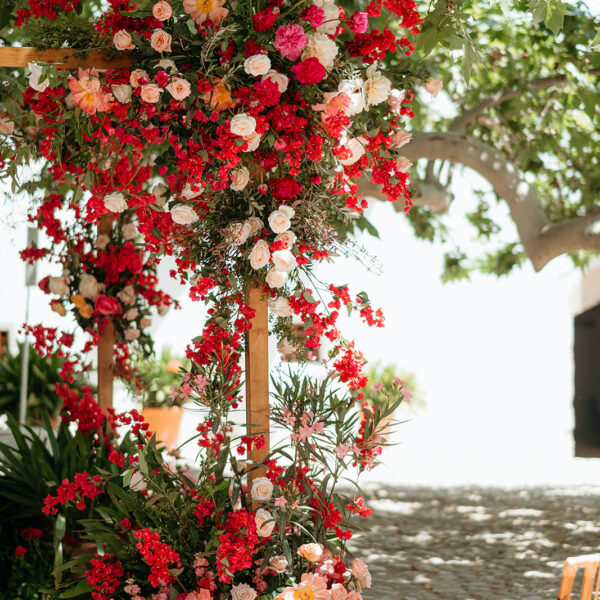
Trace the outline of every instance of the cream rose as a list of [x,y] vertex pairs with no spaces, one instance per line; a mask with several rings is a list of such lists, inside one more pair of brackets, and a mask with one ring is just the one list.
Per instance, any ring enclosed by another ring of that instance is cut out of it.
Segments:
[[410,142],[412,138],[412,134],[404,130],[398,130],[392,135],[391,142],[394,147],[399,148],[405,145]]
[[274,266],[278,271],[287,272],[292,270],[297,267],[297,263],[296,258],[290,250],[280,250],[273,252],[272,257]]
[[355,558],[352,562],[351,567],[351,572],[353,576],[357,579],[362,588],[369,588],[371,585],[371,576],[368,569],[366,563],[359,558]]
[[432,78],[429,78],[425,85],[425,90],[433,96],[437,96],[443,87],[443,81]]
[[125,84],[121,85],[112,85],[111,88],[113,94],[118,101],[122,104],[126,104],[130,102],[133,90],[132,86]]
[[252,485],[251,492],[251,497],[253,501],[261,502],[265,502],[269,500],[272,496],[274,486],[268,478],[264,477],[259,477],[254,480]]
[[247,58],[244,63],[244,69],[247,74],[254,76],[264,75],[270,71],[271,67],[271,62],[268,56],[264,54],[258,54]]
[[127,207],[127,203],[124,196],[122,192],[114,192],[104,197],[104,204],[107,209],[113,212],[118,213],[122,213]]
[[264,228],[264,224],[262,220],[259,218],[254,216],[248,218],[247,221],[251,228],[251,232],[250,235],[254,235],[260,231]]
[[257,596],[257,592],[254,588],[247,584],[242,583],[237,585],[233,585],[231,589],[232,600],[254,600]]
[[118,298],[123,304],[128,305],[134,304],[136,300],[136,294],[134,289],[132,285],[126,285],[121,291],[116,294]]
[[287,89],[289,84],[289,78],[284,74],[278,72],[274,70],[271,70],[262,76],[262,81],[268,79],[277,85],[279,91],[282,95]]
[[255,516],[255,522],[257,531],[257,535],[261,537],[269,537],[271,534],[275,525],[275,522],[270,512],[266,510],[261,508],[256,511]]
[[197,197],[202,194],[204,190],[201,186],[194,184],[194,187],[198,189],[196,191],[192,189],[192,184],[187,183],[182,190],[181,195],[185,198],[189,200]]
[[279,206],[278,210],[285,215],[291,220],[295,215],[295,210],[290,206],[284,205],[280,205],[282,206]]
[[400,156],[396,158],[396,165],[397,169],[401,172],[407,172],[410,168],[412,166],[412,162],[406,157],[404,156]]
[[159,61],[158,62],[156,68],[159,68],[169,72],[172,74],[177,72],[177,68],[175,63],[173,60],[164,58]]
[[270,558],[269,563],[269,568],[276,572],[278,574],[284,573],[288,566],[288,561],[284,555],[277,555]]
[[191,206],[183,204],[177,204],[170,209],[171,218],[174,222],[181,225],[190,225],[198,220],[198,216]]
[[83,273],[80,279],[79,287],[79,291],[83,297],[93,300],[97,297],[100,292],[100,286],[96,278],[92,275],[88,273]]
[[248,169],[244,166],[234,169],[230,174],[230,188],[234,191],[240,191],[244,189],[247,185],[250,179],[250,174]]
[[113,39],[113,43],[116,49],[120,51],[131,50],[135,48],[134,44],[132,42],[132,38],[129,32],[125,30],[121,29],[114,34]]
[[140,82],[139,84],[140,79],[145,79],[149,80],[149,76],[147,72],[141,69],[135,69],[130,75],[130,84],[135,88],[140,87]]
[[172,10],[170,4],[163,0],[161,0],[153,6],[152,11],[153,16],[158,20],[162,22],[168,20],[172,15]]
[[175,100],[180,101],[188,97],[191,93],[191,87],[190,82],[182,78],[174,77],[171,81],[166,87],[167,91],[172,95]]
[[240,113],[233,117],[230,122],[230,131],[235,135],[243,137],[249,137],[255,132],[256,126],[256,119],[253,117],[244,113]]
[[327,2],[319,3],[315,2],[314,4],[321,7],[325,14],[325,19],[322,25],[318,26],[317,31],[322,34],[326,34],[331,35],[335,34],[337,28],[340,23],[339,16],[339,8],[332,2]]
[[229,244],[238,246],[246,242],[250,235],[251,228],[250,224],[246,222],[242,223],[238,222],[234,222],[229,225],[226,232],[226,238]]
[[29,62],[28,66],[30,73],[28,81],[30,87],[39,92],[43,92],[47,89],[50,84],[49,80],[47,79],[40,83],[40,79],[43,73],[43,71],[41,67],[35,63]]
[[136,319],[139,315],[139,308],[135,307],[128,310],[124,313],[124,319],[130,321]]
[[322,557],[324,548],[322,544],[316,543],[307,543],[300,546],[297,551],[298,555],[304,558],[310,562],[317,563]]
[[272,267],[268,272],[266,277],[266,281],[270,288],[279,288],[285,285],[288,280],[288,272],[280,271]]
[[295,234],[290,229],[276,236],[275,241],[282,242],[286,243],[286,247],[289,251],[293,247],[297,239]]
[[289,300],[283,296],[278,296],[277,298],[269,300],[269,308],[272,313],[279,317],[291,317],[293,313]]
[[57,277],[50,277],[48,281],[48,288],[51,293],[61,296],[67,296],[69,293],[69,288],[66,282],[63,278]]
[[308,40],[309,40],[302,53],[302,61],[312,57],[316,58],[326,70],[330,70],[333,67],[335,59],[338,53],[338,45],[326,35],[321,33],[308,35]]
[[251,152],[255,151],[258,147],[261,140],[261,136],[255,132],[250,135],[244,138],[247,144],[246,152]]
[[259,240],[254,246],[251,251],[248,257],[250,261],[251,267],[256,270],[261,268],[268,264],[270,259],[270,252],[268,243],[264,240]]
[[269,215],[268,219],[269,225],[274,233],[280,234],[288,230],[291,226],[290,217],[280,208]]
[[367,70],[367,79],[364,85],[364,89],[367,96],[367,100],[370,105],[377,105],[387,100],[390,94],[392,82],[379,71],[376,70],[376,65],[371,65]]
[[136,226],[132,223],[127,223],[122,226],[121,230],[124,240],[132,240],[138,235],[138,231]]
[[153,32],[151,36],[150,43],[152,48],[156,51],[161,53],[164,52],[171,52],[172,36],[168,33],[162,30],[163,29],[158,29]]
[[140,95],[143,101],[154,104],[158,102],[161,94],[163,90],[156,84],[152,83],[150,84],[146,84],[141,87],[141,93]]
[[351,165],[355,163],[365,154],[365,149],[366,141],[362,136],[358,138],[353,138],[346,142],[345,146],[350,149],[351,153],[352,153],[350,157],[345,159],[341,159],[340,162],[342,165],[347,166]]

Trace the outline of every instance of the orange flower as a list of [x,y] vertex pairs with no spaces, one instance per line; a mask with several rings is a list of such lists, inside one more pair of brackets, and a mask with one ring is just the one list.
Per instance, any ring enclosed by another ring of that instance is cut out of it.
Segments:
[[71,300],[78,310],[82,317],[88,319],[92,317],[93,313],[93,306],[86,302],[85,298],[80,294],[77,294],[73,296],[72,295]]
[[105,112],[110,108],[113,100],[113,95],[109,92],[104,92],[96,70],[80,70],[78,74],[79,78],[70,77],[68,81],[72,95],[74,104],[82,109],[87,114],[92,115],[98,112]]
[[228,83],[227,83],[221,79],[214,79],[213,82],[214,87],[213,87],[212,91],[205,93],[203,97],[204,101],[208,103],[211,108],[219,112],[236,106],[237,102],[233,100],[230,91],[231,89]]
[[219,24],[227,15],[229,11],[222,7],[225,0],[184,0],[183,5],[185,12],[193,19],[196,24],[200,24],[207,20],[208,20],[213,24]]
[[175,359],[171,360],[167,363],[167,370],[168,372],[177,373],[179,372],[183,365],[181,361]]

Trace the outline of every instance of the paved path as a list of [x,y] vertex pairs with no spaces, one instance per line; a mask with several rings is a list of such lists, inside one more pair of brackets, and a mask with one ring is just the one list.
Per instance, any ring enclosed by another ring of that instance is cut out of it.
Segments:
[[373,576],[373,588],[365,594],[365,600],[420,600],[441,598],[457,600],[555,600],[565,557],[600,551],[600,488],[534,488],[525,490],[493,488],[393,488],[370,485],[367,496],[374,513],[367,521],[368,530],[356,536],[352,543],[352,550],[367,561]]

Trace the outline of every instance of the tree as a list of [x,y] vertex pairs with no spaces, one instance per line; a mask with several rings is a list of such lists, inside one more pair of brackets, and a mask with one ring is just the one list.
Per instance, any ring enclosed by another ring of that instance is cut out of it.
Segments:
[[[413,175],[414,205],[408,216],[417,236],[429,240],[448,238],[443,216],[461,202],[450,194],[451,179],[460,165],[477,172],[489,181],[492,191],[475,190],[479,199],[476,211],[465,214],[480,240],[494,240],[500,228],[489,214],[492,201],[506,202],[520,238],[477,257],[468,257],[459,247],[446,253],[445,280],[468,277],[472,269],[503,275],[528,258],[537,272],[558,255],[569,254],[577,266],[585,265],[594,251],[600,250],[600,56],[600,23],[581,2],[568,3],[557,0],[534,0],[515,2],[487,0],[455,1],[437,0],[430,9],[417,42],[414,70],[417,75],[426,69],[444,82],[443,92],[455,115],[433,118],[427,102],[416,103],[411,142],[402,149],[405,156],[419,165]],[[374,194],[366,182],[362,191]],[[397,54],[398,63],[408,60]]]

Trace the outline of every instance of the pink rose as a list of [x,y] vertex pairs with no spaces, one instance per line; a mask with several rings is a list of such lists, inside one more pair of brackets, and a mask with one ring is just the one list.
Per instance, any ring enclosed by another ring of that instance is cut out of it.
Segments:
[[368,17],[367,13],[363,12],[355,12],[352,16],[350,23],[350,27],[352,31],[356,34],[363,34],[367,30],[368,24]]
[[169,85],[166,86],[166,88],[176,101],[180,101],[188,97],[191,93],[191,87],[189,81],[178,77],[174,77]]
[[95,310],[96,314],[104,315],[106,316],[113,315],[117,315],[121,314],[122,310],[122,306],[116,298],[107,296],[103,294],[99,294],[95,301]]
[[133,49],[135,47],[132,43],[132,38],[130,34],[125,30],[122,29],[113,35],[113,43],[116,49],[120,51],[129,50]]
[[299,58],[304,48],[308,42],[308,38],[305,33],[303,27],[297,24],[293,23],[281,26],[277,29],[275,37],[274,46],[280,53],[283,56],[295,61]]
[[404,130],[398,130],[392,135],[391,142],[394,147],[399,148],[407,144],[411,141],[412,134]]
[[155,18],[160,21],[165,21],[169,19],[172,15],[172,10],[170,4],[163,0],[161,0],[153,6],[152,13]]
[[166,32],[162,30],[155,30],[151,36],[151,46],[155,51],[160,52],[171,52],[171,45],[172,39],[171,35]]
[[155,104],[159,101],[162,90],[157,84],[147,84],[142,86],[141,91],[141,96],[142,100],[146,102]]
[[443,86],[443,81],[432,78],[429,78],[426,83],[425,86],[426,91],[430,93],[434,97],[438,95],[441,90]]

